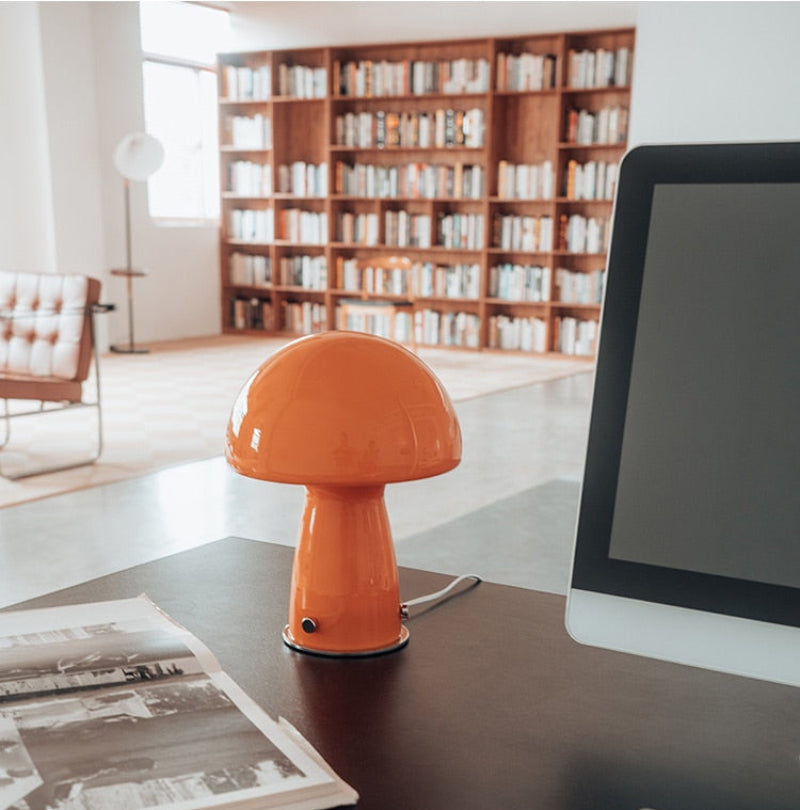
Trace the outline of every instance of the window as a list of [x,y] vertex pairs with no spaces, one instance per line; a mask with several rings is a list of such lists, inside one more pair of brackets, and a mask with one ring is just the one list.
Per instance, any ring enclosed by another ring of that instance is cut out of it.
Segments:
[[204,220],[218,218],[219,200],[216,53],[226,48],[229,34],[229,14],[221,9],[189,2],[150,2],[139,3],[141,40],[144,57],[143,68],[145,130],[161,141],[165,151],[164,165],[148,181],[148,203],[151,216],[163,220]]

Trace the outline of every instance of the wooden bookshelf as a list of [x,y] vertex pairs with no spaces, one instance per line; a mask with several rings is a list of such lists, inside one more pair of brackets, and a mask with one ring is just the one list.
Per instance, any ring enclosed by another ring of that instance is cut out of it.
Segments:
[[[584,356],[594,354],[617,165],[626,148],[635,30],[619,29],[448,41],[348,46],[224,54],[219,57],[220,115],[222,321],[225,332],[300,334],[336,328],[344,322],[340,309],[356,299],[385,307],[385,295],[362,288],[352,269],[393,258],[410,264],[408,301],[417,344]],[[407,342],[408,317],[403,317],[404,332],[396,337]]]

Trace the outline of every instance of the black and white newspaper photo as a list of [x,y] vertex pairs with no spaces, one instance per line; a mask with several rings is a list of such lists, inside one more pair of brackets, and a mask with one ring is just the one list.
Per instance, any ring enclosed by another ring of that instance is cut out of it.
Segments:
[[354,803],[358,796],[331,772],[301,737],[270,718],[221,671],[212,653],[196,638],[164,614],[144,596],[136,599],[0,614],[0,808],[7,810],[131,810],[150,807],[177,810],[221,807],[240,808],[290,807],[305,810]]

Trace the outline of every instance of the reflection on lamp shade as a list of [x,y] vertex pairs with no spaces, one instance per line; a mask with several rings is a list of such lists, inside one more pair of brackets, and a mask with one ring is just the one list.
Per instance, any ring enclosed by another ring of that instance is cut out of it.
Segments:
[[238,472],[253,478],[286,483],[359,486],[406,481],[439,475],[458,465],[461,454],[461,435],[453,407],[446,390],[427,365],[416,355],[393,341],[353,332],[328,332],[295,340],[269,358],[247,382],[233,406],[227,434],[226,454],[229,462]]
[[119,143],[115,149],[113,156],[114,165],[122,176],[130,180],[143,181],[159,169],[164,159],[164,149],[160,142],[153,136],[142,132],[127,134]]

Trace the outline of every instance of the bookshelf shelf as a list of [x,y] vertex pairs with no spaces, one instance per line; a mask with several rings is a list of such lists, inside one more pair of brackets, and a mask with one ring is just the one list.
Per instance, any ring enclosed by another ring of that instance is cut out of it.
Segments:
[[[594,354],[616,167],[625,150],[635,30],[625,28],[461,40],[381,44],[222,54],[219,58],[222,319],[224,332],[294,335],[342,327],[342,312],[356,300],[379,313],[394,306],[399,339],[412,344],[538,353],[559,356]],[[343,269],[392,260],[408,264],[413,291],[405,299],[338,282]]]

